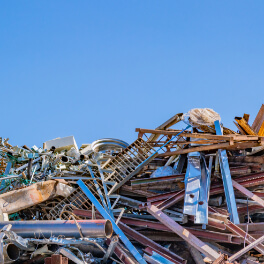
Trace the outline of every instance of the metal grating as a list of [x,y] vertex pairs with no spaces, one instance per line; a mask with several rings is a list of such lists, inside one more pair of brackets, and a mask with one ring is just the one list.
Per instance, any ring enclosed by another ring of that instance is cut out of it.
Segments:
[[[72,210],[77,209],[90,210],[92,209],[92,205],[91,201],[87,199],[87,197],[82,191],[79,187],[73,192],[73,193],[66,198],[65,198],[55,206],[49,211],[48,218],[49,220],[58,219],[58,218],[67,220],[72,211]],[[93,176],[94,175],[96,179],[96,183],[95,185],[95,180],[88,180],[84,181],[86,185],[96,198],[100,201],[105,198],[102,181],[101,180],[99,172],[97,167],[92,168],[93,172]],[[99,196],[101,192],[102,196]]]
[[156,150],[141,138],[139,138],[121,152],[114,158],[105,163],[101,169],[113,171],[110,173],[104,172],[105,182],[111,182],[115,184],[110,191],[111,193],[118,188],[133,176],[138,168],[151,156],[155,154]]

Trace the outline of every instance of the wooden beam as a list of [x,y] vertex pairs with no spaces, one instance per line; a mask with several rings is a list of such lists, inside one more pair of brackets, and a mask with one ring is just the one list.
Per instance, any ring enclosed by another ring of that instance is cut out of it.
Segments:
[[257,135],[256,133],[250,126],[246,121],[244,118],[239,117],[235,117],[235,119],[241,128],[249,135]]

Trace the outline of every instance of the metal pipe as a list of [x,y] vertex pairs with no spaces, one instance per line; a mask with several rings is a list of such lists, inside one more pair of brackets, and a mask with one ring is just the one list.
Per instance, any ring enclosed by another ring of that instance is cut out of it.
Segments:
[[111,217],[107,212],[102,206],[96,198],[87,187],[82,180],[78,180],[77,183],[82,190],[85,194],[90,200],[94,205],[101,215],[105,218],[111,221],[114,230],[117,235],[119,235],[119,236],[122,241],[126,246],[132,254],[140,264],[147,264],[140,254],[134,246],[122,231],[117,225],[115,222],[115,220],[111,218]]
[[11,263],[19,259],[21,251],[20,250],[17,246],[11,243],[9,244],[8,244],[3,247],[4,263],[6,264]]
[[62,156],[61,159],[63,162],[68,162],[69,160],[67,156]]
[[20,221],[0,222],[0,231],[6,224],[12,224],[12,231],[16,233],[20,236],[26,238],[36,238],[34,237],[43,238],[47,238],[53,236],[58,236],[62,235],[67,237],[71,237],[80,238],[82,233],[83,237],[100,238],[111,237],[113,232],[113,228],[111,222],[108,220],[77,220],[76,223],[72,220],[53,220],[51,221]]

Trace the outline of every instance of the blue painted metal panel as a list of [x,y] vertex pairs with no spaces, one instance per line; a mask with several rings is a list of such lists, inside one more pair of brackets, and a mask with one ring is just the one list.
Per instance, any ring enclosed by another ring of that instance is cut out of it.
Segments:
[[[208,196],[210,185],[210,177],[209,172],[207,168],[204,155],[201,155],[201,173],[200,192],[199,196],[198,205],[197,211],[195,219],[195,223],[206,224],[204,225],[208,224]],[[202,227],[205,228],[205,226]]]
[[183,213],[188,215],[192,215],[195,216],[197,211],[198,206],[198,202],[200,191],[201,170],[200,161],[200,153],[198,152],[193,152],[188,154],[188,164],[186,173],[185,178],[185,192],[184,205],[184,209]]

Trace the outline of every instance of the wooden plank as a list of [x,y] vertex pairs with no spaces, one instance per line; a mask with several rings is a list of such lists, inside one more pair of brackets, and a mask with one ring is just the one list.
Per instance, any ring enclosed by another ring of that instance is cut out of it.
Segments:
[[238,123],[234,122],[233,122],[236,126],[239,131],[242,135],[246,135],[246,132],[241,128],[243,127],[240,127]]
[[246,122],[247,122],[248,124],[249,120],[250,115],[245,113],[244,113],[243,117]]
[[239,117],[235,117],[235,119],[241,128],[249,135],[256,135],[256,133],[250,126],[246,121],[244,118]]
[[263,122],[259,130],[258,135],[263,137],[264,135],[264,122]]

